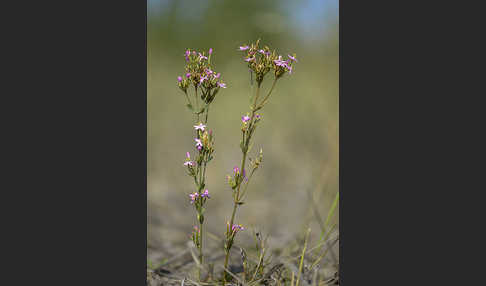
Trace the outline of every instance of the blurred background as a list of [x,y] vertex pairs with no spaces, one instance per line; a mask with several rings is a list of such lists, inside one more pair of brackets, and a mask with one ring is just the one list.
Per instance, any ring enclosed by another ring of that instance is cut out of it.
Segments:
[[[263,119],[254,136],[251,157],[262,147],[264,154],[263,164],[255,174],[249,187],[246,203],[238,209],[236,221],[249,229],[238,237],[242,245],[251,242],[251,230],[255,229],[269,235],[269,247],[282,247],[294,240],[309,225],[314,236],[319,236],[318,216],[323,222],[338,190],[339,116],[339,77],[338,0],[280,1],[234,1],[148,0],[147,46],[148,90],[147,112],[148,154],[147,162],[148,182],[148,256],[154,260],[174,255],[171,251],[173,245],[186,245],[192,226],[196,224],[194,207],[189,203],[188,194],[194,191],[194,186],[183,165],[186,151],[194,152],[193,132],[194,118],[186,106],[184,95],[178,88],[176,78],[184,73],[184,51],[188,48],[204,51],[213,48],[212,62],[215,70],[220,73],[228,88],[220,91],[211,107],[208,124],[215,134],[215,155],[207,170],[207,186],[212,196],[207,205],[205,225],[207,230],[222,238],[232,210],[232,196],[225,178],[241,161],[241,151],[239,147],[241,118],[249,109],[249,72],[237,47],[260,39],[263,44],[283,55],[296,53],[299,62],[294,66],[294,73],[279,80],[269,102],[262,111]],[[268,75],[263,84],[264,91],[272,84]],[[339,217],[335,214],[332,222],[337,224]]]

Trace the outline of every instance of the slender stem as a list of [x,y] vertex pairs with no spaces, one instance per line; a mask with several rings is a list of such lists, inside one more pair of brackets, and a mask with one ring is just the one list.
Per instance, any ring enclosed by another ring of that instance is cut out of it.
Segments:
[[188,102],[188,104],[190,104],[192,106],[191,102],[187,93],[187,90],[185,90],[184,93]]
[[[233,225],[235,216],[239,201],[240,190],[241,186],[241,182],[239,182],[236,194],[234,198],[234,204],[231,218],[230,223],[230,229]],[[248,139],[247,137],[246,141],[242,141],[246,144],[244,150],[242,150],[243,154],[241,165],[240,169],[243,175],[245,166],[249,143],[252,134],[248,134]],[[260,87],[260,83],[258,83],[254,103],[252,108],[252,112],[250,122],[248,129],[249,131],[252,128],[254,121],[255,114],[256,110],[255,110],[257,102],[259,95]],[[228,270],[228,264],[230,252],[230,249],[228,249],[225,257],[224,268]],[[226,274],[224,271],[223,278],[223,286],[225,285],[226,281]],[[244,140],[244,135],[243,138]]]
[[[204,157],[202,163],[197,165],[196,174],[194,179],[197,187],[197,191],[200,195],[203,188],[203,184],[205,184],[206,172],[207,160],[207,156]],[[203,263],[203,222],[202,224],[198,218],[199,230],[199,262],[200,264],[198,268],[198,277],[200,283],[201,281],[201,270]],[[207,107],[206,111],[205,124],[207,123],[209,110]],[[202,210],[198,210],[198,215],[203,215]],[[196,94],[196,101],[197,99],[197,88],[195,88]],[[196,130],[197,138],[199,133],[197,130]],[[198,122],[199,120],[199,113],[198,115]],[[199,177],[199,183],[197,178]]]
[[241,199],[243,200],[245,194],[249,184],[254,172],[255,172],[256,169],[253,169],[249,176],[244,188],[242,193],[241,194]]
[[206,108],[205,124],[206,124],[208,120],[209,106],[208,104],[206,107]]
[[201,270],[203,263],[203,254],[202,250],[203,246],[203,235],[202,237],[203,229],[203,224],[201,223],[199,223],[200,229],[200,235],[199,252],[199,260],[200,264],[198,268],[198,278],[201,283]]
[[259,106],[255,109],[257,110],[261,109],[264,105],[268,99],[274,89],[275,86],[277,81],[277,78],[275,78],[273,82],[272,86],[269,92],[266,96],[260,103]]
[[[195,98],[196,102],[195,100],[196,104],[196,113],[199,109],[198,98],[197,90],[197,86],[194,86],[195,90],[195,96],[196,100]],[[199,113],[197,113],[197,121],[199,121]]]

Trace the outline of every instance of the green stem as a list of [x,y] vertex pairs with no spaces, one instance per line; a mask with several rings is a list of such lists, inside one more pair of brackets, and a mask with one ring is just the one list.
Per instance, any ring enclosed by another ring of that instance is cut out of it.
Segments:
[[188,101],[188,105],[189,104],[192,106],[191,102],[187,93],[187,90],[184,91],[187,101]]
[[203,245],[203,235],[202,237],[203,229],[203,224],[201,223],[199,223],[200,227],[200,235],[199,252],[199,260],[200,264],[198,268],[198,278],[200,283],[201,281],[201,270],[203,263],[203,255],[202,251]]
[[256,109],[255,111],[261,109],[264,105],[268,99],[274,89],[275,86],[277,81],[277,78],[275,78],[273,82],[272,86],[269,92],[266,96],[260,103]]
[[206,111],[205,122],[203,123],[207,124],[208,118],[209,109],[209,105],[206,106]]
[[[207,158],[204,158],[202,163],[197,165],[196,175],[194,177],[197,188],[197,193],[201,194],[202,187],[205,183],[206,171],[207,162]],[[203,225],[198,218],[199,230],[199,260],[200,264],[198,268],[198,277],[200,283],[201,281],[201,270],[203,263]],[[206,109],[205,124],[207,123],[208,117],[209,108]],[[200,209],[197,214],[202,215],[202,211]],[[196,94],[196,101],[197,99],[197,88],[195,88]],[[199,138],[198,134],[200,133],[196,130],[197,137]],[[199,182],[197,181],[197,177],[199,177]],[[199,121],[199,113],[198,115],[198,123]]]
[[[196,108],[196,113],[199,109],[198,98],[197,90],[197,86],[194,86],[195,90],[195,96],[196,100],[195,98]],[[197,113],[197,120],[199,123],[199,113]]]
[[249,176],[242,193],[241,194],[241,199],[243,200],[245,194],[249,184],[254,172],[255,172],[256,169],[253,169]]
[[[236,195],[234,199],[234,204],[231,218],[230,223],[230,229],[233,225],[235,216],[239,201],[240,190],[242,180],[238,184]],[[255,99],[253,104],[251,117],[248,129],[249,131],[253,125],[256,110],[255,110],[257,102],[259,95],[260,87],[260,83],[258,83]],[[241,165],[241,174],[243,174],[247,156],[249,143],[251,136],[250,133],[247,139],[246,138],[245,147],[243,151],[242,149],[243,155]],[[228,266],[230,251],[230,249],[227,249],[226,255],[225,257],[224,268],[228,270]],[[223,286],[225,285],[226,281],[226,272],[223,272]]]

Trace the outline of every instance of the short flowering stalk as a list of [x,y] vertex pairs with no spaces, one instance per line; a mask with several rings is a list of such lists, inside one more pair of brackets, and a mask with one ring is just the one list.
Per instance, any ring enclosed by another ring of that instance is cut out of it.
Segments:
[[[206,170],[207,164],[213,159],[214,147],[214,136],[212,130],[208,129],[207,124],[210,104],[214,101],[216,95],[221,88],[226,88],[226,84],[221,79],[221,74],[214,71],[211,65],[211,57],[214,53],[211,47],[207,55],[203,52],[197,52],[189,49],[185,51],[184,58],[186,63],[184,76],[178,76],[177,81],[178,87],[184,92],[187,102],[187,106],[195,116],[194,130],[195,134],[194,142],[195,150],[194,159],[191,159],[191,154],[187,152],[185,161],[183,164],[187,169],[187,174],[193,178],[196,189],[197,190],[189,195],[189,203],[194,206],[197,214],[197,224],[192,233],[191,237],[194,244],[199,251],[199,262],[203,266],[203,229],[205,205],[210,197],[209,190],[205,189],[206,185]],[[192,99],[188,92],[192,85],[194,92],[194,98]],[[200,282],[201,280],[201,269],[198,267],[198,276]],[[201,114],[205,120],[201,121]]]
[[230,224],[228,221],[226,230],[227,240],[224,247],[225,247],[225,251],[229,251],[231,248],[233,244],[235,236],[238,232],[244,230],[244,228],[242,225]]
[[[263,151],[260,149],[259,155],[253,161],[250,157],[250,175],[246,179],[246,162],[252,137],[261,119],[261,115],[256,112],[262,109],[267,102],[275,87],[277,80],[281,78],[285,73],[291,74],[293,67],[293,63],[297,61],[295,54],[292,56],[289,55],[289,60],[283,60],[281,55],[277,55],[276,51],[271,52],[267,46],[259,49],[259,39],[256,43],[249,45],[243,45],[238,48],[246,53],[244,60],[246,62],[251,73],[255,75],[255,79],[257,83],[257,88],[253,103],[250,107],[252,111],[242,117],[242,138],[240,142],[240,146],[242,153],[241,168],[235,167],[233,170],[233,177],[227,176],[229,184],[233,192],[233,209],[230,221],[227,224],[225,250],[226,254],[224,264],[224,269],[228,269],[228,265],[230,252],[236,233],[243,228],[234,225],[235,216],[238,206],[244,204],[243,200],[248,185],[253,174],[260,165],[263,159]],[[274,79],[271,87],[267,95],[259,101],[260,92],[262,83],[265,77],[271,71],[273,71]],[[223,286],[225,285],[228,277],[225,272],[223,276]],[[242,191],[241,187],[244,182],[246,182],[244,189]]]

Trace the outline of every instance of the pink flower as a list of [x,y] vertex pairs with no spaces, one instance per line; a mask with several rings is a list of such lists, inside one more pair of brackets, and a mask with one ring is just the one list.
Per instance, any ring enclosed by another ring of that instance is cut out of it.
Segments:
[[244,227],[241,225],[239,225],[233,224],[232,229],[233,233],[235,233],[235,235],[238,231],[243,230],[244,230]]
[[283,61],[281,56],[278,56],[280,57],[276,60],[274,60],[274,62],[277,66],[286,67],[287,67],[287,62],[285,61]]
[[210,54],[208,55],[211,55],[213,51],[213,50],[214,49],[210,48],[208,53]]
[[206,76],[201,76],[200,79],[200,83],[202,83],[209,78]]
[[296,58],[297,57],[294,57],[290,55],[288,55],[289,59],[292,61],[298,62]]
[[222,82],[218,82],[217,85],[222,88],[226,88],[226,84]]
[[250,117],[246,115],[242,117],[242,122],[245,123],[249,121],[250,119]]
[[198,198],[199,195],[196,191],[195,193],[189,194],[191,200],[191,204],[194,203],[197,198]]
[[203,59],[207,60],[208,58],[200,53],[199,54],[199,58],[200,60]]
[[191,77],[191,73],[186,73],[186,78],[190,78]]
[[186,166],[194,166],[194,162],[190,161],[190,153],[188,152],[186,152],[186,162],[183,164]]
[[246,58],[245,61],[248,62],[255,60],[255,57],[249,57],[251,58]]
[[203,145],[202,144],[201,140],[197,138],[195,138],[196,144],[197,149],[200,150],[201,150]]
[[206,68],[205,71],[208,75],[210,75],[214,73],[211,69]]
[[244,51],[250,48],[248,47],[250,46],[244,45],[246,46],[240,46],[239,49],[240,51]]
[[206,189],[201,195],[201,197],[206,198],[210,198],[210,196],[208,190]]
[[269,55],[270,53],[271,52],[267,52],[262,49],[261,49],[257,52],[259,52],[264,55]]
[[178,76],[177,79],[179,83],[182,81],[182,77],[180,76]]
[[199,130],[204,131],[206,126],[207,125],[205,125],[201,123],[198,125],[196,125],[194,126],[195,130]]

